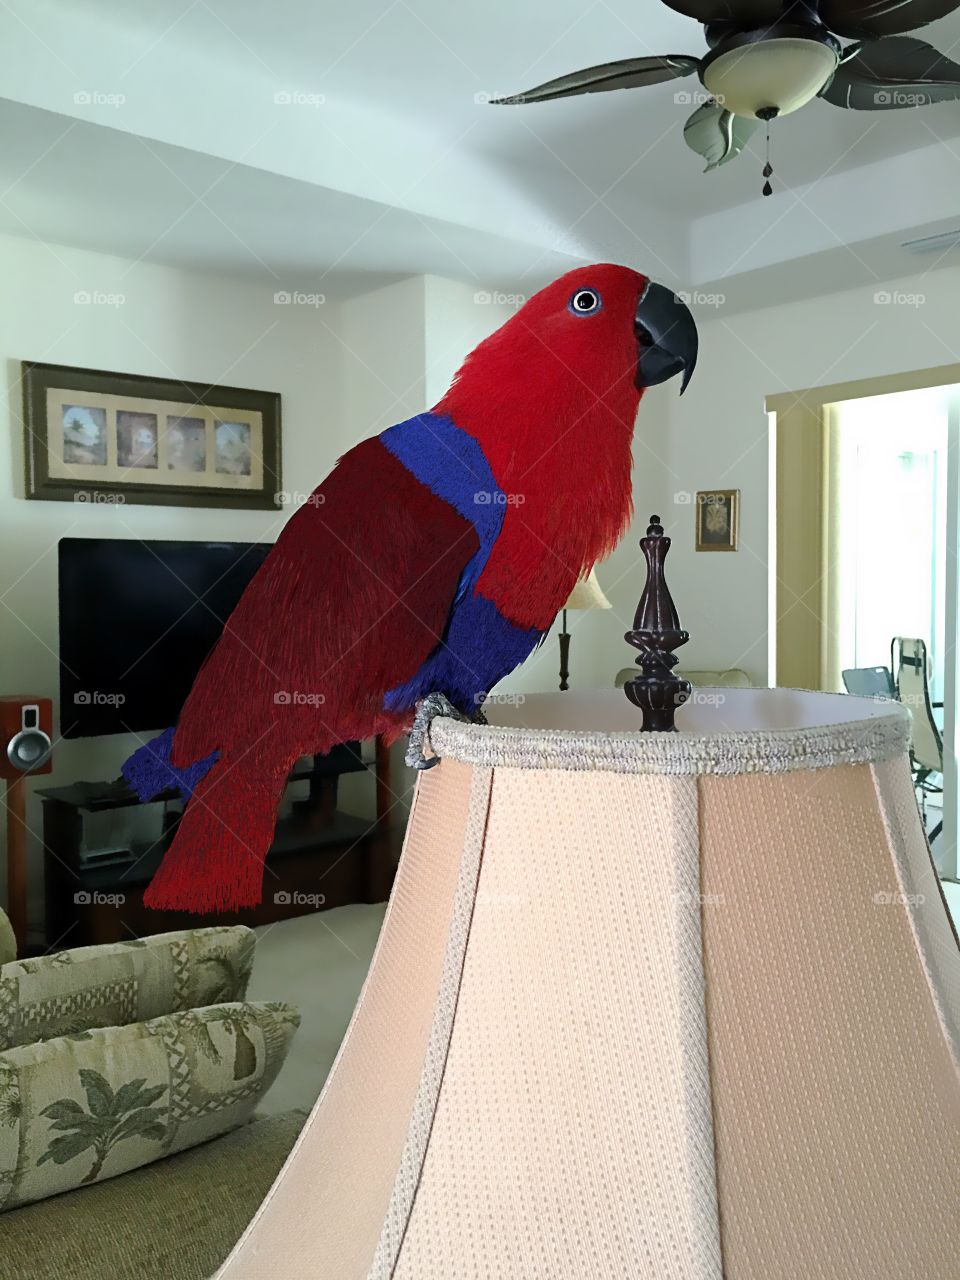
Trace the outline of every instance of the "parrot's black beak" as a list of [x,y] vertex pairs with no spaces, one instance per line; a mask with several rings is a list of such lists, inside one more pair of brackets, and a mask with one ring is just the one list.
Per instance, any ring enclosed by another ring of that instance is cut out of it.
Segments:
[[652,281],[648,281],[638,301],[633,327],[640,347],[635,385],[642,388],[662,383],[682,371],[681,395],[685,389],[694,371],[698,352],[698,333],[693,317],[685,304],[670,290]]

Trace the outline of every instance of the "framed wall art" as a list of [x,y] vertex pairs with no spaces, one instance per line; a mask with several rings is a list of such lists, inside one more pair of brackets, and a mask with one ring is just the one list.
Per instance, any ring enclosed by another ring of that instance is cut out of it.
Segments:
[[738,546],[739,507],[740,490],[714,490],[710,491],[698,491],[696,495],[695,516],[696,520],[695,551],[736,551]]
[[27,498],[68,501],[108,501],[166,505],[275,509],[282,489],[280,394],[30,362],[22,363]]

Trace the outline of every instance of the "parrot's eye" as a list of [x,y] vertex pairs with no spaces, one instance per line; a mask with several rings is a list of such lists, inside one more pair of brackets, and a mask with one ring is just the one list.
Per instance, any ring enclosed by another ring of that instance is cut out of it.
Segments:
[[601,310],[602,302],[600,295],[594,289],[584,288],[576,291],[568,304],[570,310],[576,315],[589,315]]

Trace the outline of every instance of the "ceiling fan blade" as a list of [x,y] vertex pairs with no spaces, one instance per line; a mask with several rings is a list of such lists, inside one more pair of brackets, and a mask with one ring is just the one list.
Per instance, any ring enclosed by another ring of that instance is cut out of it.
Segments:
[[818,11],[822,21],[832,31],[840,36],[861,37],[894,35],[918,29],[945,16],[960,7],[960,0],[820,0]]
[[864,42],[854,56],[840,65],[835,74],[819,95],[835,106],[857,110],[887,110],[926,105],[960,98],[960,67],[927,43],[910,37],[892,36]]
[[775,22],[781,17],[788,6],[783,0],[661,0],[668,7],[703,24],[722,23],[731,23],[743,29]]
[[761,122],[757,119],[736,116],[722,108],[717,102],[711,101],[696,109],[688,119],[684,127],[684,139],[689,147],[707,160],[705,172],[709,172],[739,155],[749,138]]
[[528,91],[489,100],[494,104],[518,104],[544,101],[587,93],[600,92],[651,85],[692,74],[699,66],[699,58],[685,55],[664,55],[627,59],[591,67],[548,81]]

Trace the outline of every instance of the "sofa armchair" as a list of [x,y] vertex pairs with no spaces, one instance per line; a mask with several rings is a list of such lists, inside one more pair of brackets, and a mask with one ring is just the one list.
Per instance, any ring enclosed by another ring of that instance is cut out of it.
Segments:
[[[291,1111],[269,1116],[257,1116],[226,1133],[108,1179],[16,1207],[0,1215],[0,1274],[23,1280],[170,1280],[202,1280],[215,1272],[245,1228],[270,1187],[304,1123],[305,1111]],[[5,916],[0,910],[0,966],[15,960],[12,936]]]

